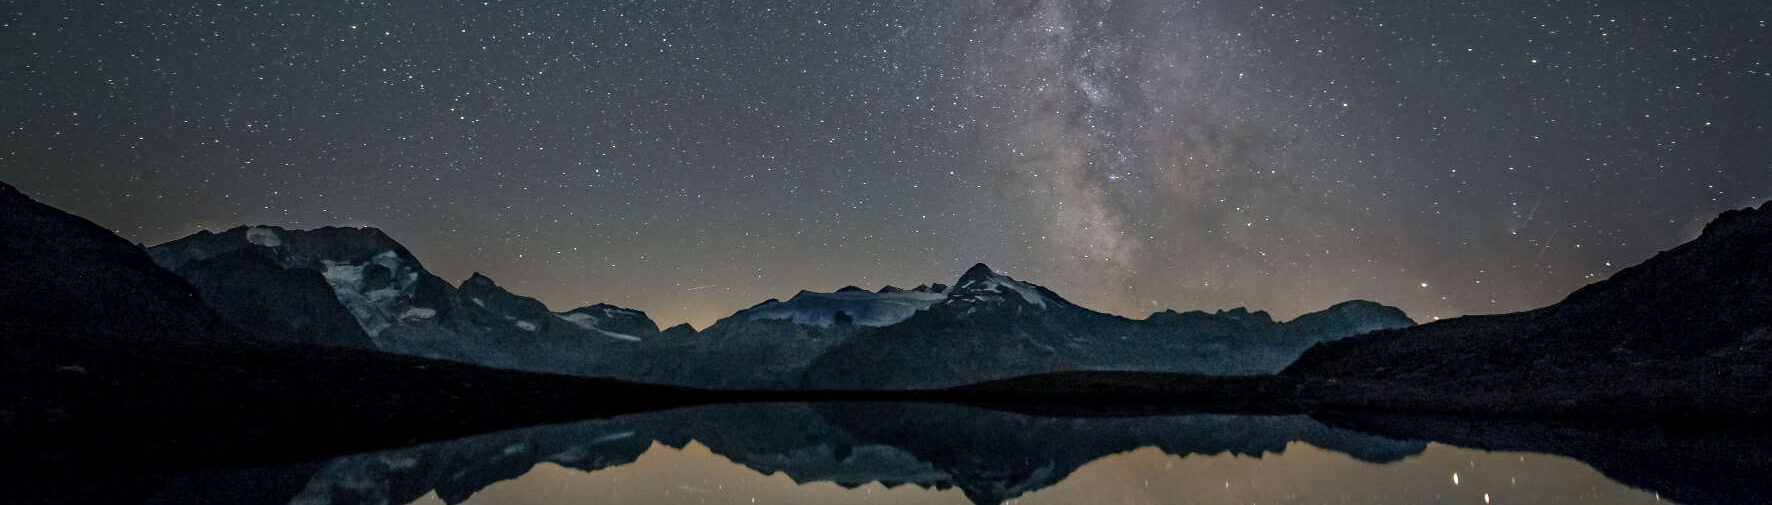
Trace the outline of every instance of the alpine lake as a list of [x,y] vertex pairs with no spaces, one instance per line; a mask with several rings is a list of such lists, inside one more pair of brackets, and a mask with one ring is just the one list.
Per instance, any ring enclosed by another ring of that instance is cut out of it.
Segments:
[[1281,415],[1065,411],[919,403],[757,403],[697,406],[498,432],[320,460],[175,471],[156,478],[148,503],[258,503],[266,505],[463,504],[479,505],[880,503],[885,504],[1343,504],[1465,504],[1642,503],[1733,504],[1770,503],[1772,487],[1764,477],[1772,451],[1763,433],[1589,423],[1558,423],[1364,415]]

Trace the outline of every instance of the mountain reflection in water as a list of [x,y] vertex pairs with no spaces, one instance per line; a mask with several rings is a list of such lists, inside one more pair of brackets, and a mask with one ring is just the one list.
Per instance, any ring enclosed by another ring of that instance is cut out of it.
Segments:
[[[1492,452],[1394,439],[1329,426],[1307,416],[1190,415],[1159,417],[1042,417],[964,406],[929,404],[753,404],[705,406],[517,430],[335,459],[319,466],[287,503],[345,505],[375,503],[753,503],[866,501],[888,503],[1142,503],[1180,500],[1205,503],[1365,502],[1392,503],[1485,503],[1553,502],[1596,499],[1609,503],[1652,503],[1659,495],[1612,481],[1585,463],[1564,457],[1520,452]],[[1736,498],[1757,496],[1755,490],[1725,490]]]
[[[1568,458],[1531,453],[1487,452],[1431,443],[1422,454],[1388,465],[1363,464],[1344,455],[1296,442],[1278,454],[1269,453],[1259,458],[1226,454],[1178,456],[1150,447],[1109,455],[1089,463],[1051,487],[1032,491],[1007,502],[1016,504],[1273,503],[1483,503],[1485,494],[1495,503],[1549,503],[1582,502],[1621,504],[1658,502],[1657,495],[1613,482],[1584,464]],[[696,442],[679,450],[657,443],[634,463],[588,473],[544,462],[517,479],[492,484],[464,502],[468,505],[544,505],[598,503],[662,504],[690,503],[808,503],[954,504],[971,504],[960,490],[936,490],[907,485],[890,488],[876,482],[848,489],[829,482],[798,484],[784,474],[765,475],[730,461]],[[413,505],[443,505],[443,500],[430,493]],[[1459,483],[1452,483],[1451,474],[1459,474]]]

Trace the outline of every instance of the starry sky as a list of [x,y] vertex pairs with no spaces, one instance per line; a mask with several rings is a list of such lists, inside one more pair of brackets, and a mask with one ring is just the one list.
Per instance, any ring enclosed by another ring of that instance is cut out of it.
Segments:
[[1535,308],[1693,237],[1715,213],[1772,198],[1772,4],[1764,2],[1540,2],[1047,0],[858,2],[428,1],[5,2],[0,5],[1,181],[148,245],[240,224],[378,226],[409,247],[436,274],[457,282],[476,270],[559,311],[601,301],[645,310],[663,326],[687,321],[699,327],[761,300],[809,289],[950,282],[975,261],[1044,285],[1089,308],[1136,317],[1165,308],[1209,310],[1245,306],[1287,318],[1356,297],[1399,306],[1418,320]]

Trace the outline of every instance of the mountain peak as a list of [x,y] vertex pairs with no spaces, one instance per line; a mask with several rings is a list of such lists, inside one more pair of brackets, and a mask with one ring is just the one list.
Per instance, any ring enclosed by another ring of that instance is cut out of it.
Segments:
[[1219,310],[1214,315],[1225,316],[1237,319],[1244,319],[1262,322],[1273,322],[1272,317],[1265,311],[1259,310],[1251,311],[1244,307],[1238,307],[1228,310]]
[[462,282],[461,287],[465,288],[471,285],[478,285],[492,287],[496,287],[496,284],[493,280],[479,272],[473,272],[470,277]]
[[595,312],[618,311],[638,313],[640,311],[623,307],[608,303],[600,302],[591,305],[577,308],[567,311],[568,313],[585,312]]
[[958,280],[956,285],[962,285],[976,281],[985,281],[996,275],[992,269],[983,263],[977,263],[968,269]]
[[1371,313],[1383,311],[1395,310],[1395,307],[1391,307],[1372,301],[1360,299],[1353,299],[1340,302],[1333,305],[1322,311],[1326,313],[1351,314]]
[[661,331],[669,336],[684,337],[696,335],[697,331],[689,323],[681,323],[680,324],[672,326]]

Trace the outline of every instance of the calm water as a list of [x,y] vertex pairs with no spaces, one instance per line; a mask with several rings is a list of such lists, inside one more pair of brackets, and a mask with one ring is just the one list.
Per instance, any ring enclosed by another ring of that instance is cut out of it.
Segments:
[[[1005,503],[1034,504],[1110,503],[1115,504],[1198,503],[1235,504],[1266,503],[1559,503],[1580,502],[1618,504],[1661,502],[1656,494],[1613,482],[1586,465],[1567,458],[1530,453],[1486,452],[1431,443],[1420,455],[1387,465],[1372,464],[1296,441],[1279,453],[1267,453],[1259,457],[1235,455],[1174,455],[1151,446],[1106,456],[1088,463],[1047,487],[1030,489]],[[891,487],[876,483],[850,488],[827,482],[797,483],[788,473],[765,474],[721,456],[697,442],[680,449],[655,443],[635,462],[592,472],[543,462],[516,479],[492,484],[468,497],[466,504],[694,503],[731,504],[760,503],[811,503],[964,504],[976,503],[959,489],[937,490],[914,485]],[[433,492],[412,503],[434,505],[446,503]]]
[[[289,492],[259,499],[261,503],[324,504],[573,504],[606,503],[658,504],[839,503],[974,504],[1019,503],[1404,504],[1561,503],[1762,503],[1768,495],[1751,461],[1719,461],[1715,455],[1740,453],[1742,441],[1694,442],[1669,435],[1490,425],[1411,423],[1368,431],[1338,428],[1307,416],[1192,415],[1159,417],[1048,417],[960,406],[913,404],[779,404],[708,406],[504,432],[336,459],[286,471],[298,473]],[[1484,450],[1369,432],[1406,432],[1412,429],[1443,430],[1463,444],[1528,447],[1537,444],[1585,459],[1523,450]],[[175,493],[161,501],[183,502]]]

